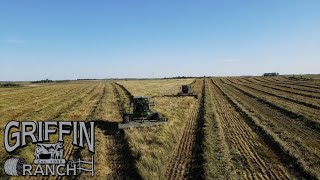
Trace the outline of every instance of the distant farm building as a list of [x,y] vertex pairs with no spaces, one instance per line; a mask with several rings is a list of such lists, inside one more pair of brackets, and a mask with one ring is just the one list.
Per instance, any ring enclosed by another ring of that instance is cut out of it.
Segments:
[[275,72],[271,72],[273,73],[264,73],[263,76],[279,76],[279,73]]

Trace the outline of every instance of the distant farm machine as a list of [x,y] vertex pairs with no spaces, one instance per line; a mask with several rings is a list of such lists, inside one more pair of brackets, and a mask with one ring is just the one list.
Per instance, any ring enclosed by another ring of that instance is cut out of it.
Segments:
[[180,93],[179,91],[178,96],[192,96],[196,98],[197,98],[197,94],[192,92],[191,86],[189,85],[182,85],[180,88]]
[[145,96],[136,96],[132,98],[132,102],[130,104],[130,111],[123,114],[122,124],[121,122],[119,125],[119,129],[129,128],[131,127],[152,126],[162,124],[166,122],[168,120],[159,113],[151,110],[151,107],[154,106],[154,103],[149,101],[149,98]]

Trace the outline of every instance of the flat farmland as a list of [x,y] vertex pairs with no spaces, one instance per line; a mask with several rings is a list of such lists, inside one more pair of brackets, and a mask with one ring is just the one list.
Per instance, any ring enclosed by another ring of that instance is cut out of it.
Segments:
[[[15,120],[46,121],[50,120],[67,121],[95,121],[95,174],[94,179],[161,179],[320,179],[320,79],[303,80],[280,76],[274,77],[212,77],[189,79],[132,80],[104,81],[72,81],[64,83],[51,83],[32,86],[26,83],[22,87],[6,88],[0,88],[0,127],[3,131],[8,121]],[[129,106],[133,96],[148,96],[155,105],[152,109],[160,113],[168,119],[167,123],[157,126],[125,129],[117,131],[116,127],[122,120],[122,115],[129,111]],[[9,155],[3,147],[0,152],[2,168],[5,160],[10,157],[23,157],[29,164],[33,161],[34,146],[29,142],[28,146]],[[90,158],[92,154],[86,149],[81,149],[71,144],[71,137],[65,137],[65,159]],[[197,98],[190,96],[176,96],[180,91],[180,85],[188,84],[197,95]],[[91,173],[83,173],[74,178],[86,179],[91,177]],[[1,169],[0,177],[8,178]],[[4,136],[2,132],[0,141],[3,145]],[[57,137],[53,136],[51,141],[56,143]],[[53,176],[42,179],[60,179]],[[10,179],[22,179],[17,177]]]

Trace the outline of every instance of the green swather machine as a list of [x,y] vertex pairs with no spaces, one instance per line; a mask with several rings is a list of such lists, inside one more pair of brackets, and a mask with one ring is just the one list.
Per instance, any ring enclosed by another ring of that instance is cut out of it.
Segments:
[[197,98],[197,94],[192,92],[191,87],[188,85],[182,85],[180,89],[182,90],[178,93],[178,96],[192,96],[196,98]]
[[119,124],[119,129],[121,129],[133,127],[150,126],[162,124],[166,122],[168,120],[164,117],[162,117],[160,113],[152,111],[150,107],[155,105],[155,104],[150,102],[148,97],[144,96],[134,96],[130,105],[130,112],[124,114],[123,116],[123,120],[121,124]]

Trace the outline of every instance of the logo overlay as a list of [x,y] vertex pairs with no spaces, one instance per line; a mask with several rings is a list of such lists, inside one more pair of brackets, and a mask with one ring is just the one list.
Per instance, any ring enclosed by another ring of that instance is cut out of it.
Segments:
[[[71,154],[74,146],[85,150],[85,144],[91,154],[95,153],[94,122],[70,121],[72,122],[64,121],[59,122],[57,121],[34,122],[30,121],[11,121],[6,124],[4,135],[4,145],[7,152],[12,153],[21,148],[25,147],[31,143],[34,145],[34,160],[32,164],[28,164],[23,158],[10,158],[5,161],[4,166],[5,173],[10,176],[36,176],[40,175],[45,176],[74,176],[78,175],[84,171],[94,176],[94,157],[92,154],[90,160],[70,159],[66,154]],[[72,136],[72,141],[67,144],[64,141],[64,136]],[[50,136],[56,135],[58,138],[56,142],[50,142]]]

